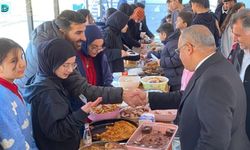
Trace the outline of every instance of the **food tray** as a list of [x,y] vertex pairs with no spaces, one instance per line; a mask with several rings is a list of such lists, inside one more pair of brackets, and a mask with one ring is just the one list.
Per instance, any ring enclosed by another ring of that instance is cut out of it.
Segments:
[[[106,126],[112,125],[116,122],[121,121],[126,121],[132,124],[136,127],[138,127],[137,123],[134,122],[130,120],[126,119],[121,119],[121,118],[119,119],[111,119],[103,120],[91,123],[90,126],[92,136],[92,140],[95,141],[99,141],[101,140],[97,139],[96,135],[104,132],[107,130]],[[127,142],[128,139],[123,139],[125,140],[117,141],[118,142]]]
[[[178,126],[172,124],[160,123],[151,122],[146,122],[141,125],[137,129],[130,138],[127,143],[127,146],[128,150],[161,150],[167,150],[171,149],[172,142],[175,135],[177,131],[178,127]],[[144,136],[141,131],[144,126],[148,126],[152,127],[152,130],[155,131],[161,131],[159,132],[164,133],[168,130],[172,130],[173,132],[172,136],[169,138],[169,142],[164,145],[163,147],[159,148],[152,148],[146,147],[139,145],[134,144],[134,142],[138,140],[138,139],[142,139],[143,135]]]

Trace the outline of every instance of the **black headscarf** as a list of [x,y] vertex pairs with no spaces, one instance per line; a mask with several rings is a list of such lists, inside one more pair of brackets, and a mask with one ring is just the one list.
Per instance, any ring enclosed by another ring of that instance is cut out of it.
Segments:
[[55,76],[54,71],[58,68],[68,59],[71,57],[76,56],[76,54],[73,45],[68,41],[64,39],[54,39],[43,43],[39,46],[38,57],[38,72],[41,74],[49,76]]
[[121,31],[125,26],[128,22],[129,18],[127,15],[120,11],[117,11],[115,12],[109,17],[107,21],[107,25],[115,31],[119,33],[121,32]]
[[120,11],[124,13],[128,16],[131,16],[133,14],[133,10],[131,6],[127,3],[124,3],[120,5],[118,9]]

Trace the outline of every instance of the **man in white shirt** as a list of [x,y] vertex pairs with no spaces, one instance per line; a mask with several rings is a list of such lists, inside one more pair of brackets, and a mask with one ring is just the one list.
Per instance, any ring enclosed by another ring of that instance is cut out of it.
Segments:
[[246,128],[247,134],[250,141],[250,9],[245,9],[243,10],[242,10],[233,16],[232,22],[232,26],[233,32],[235,38],[239,44],[241,49],[243,49],[244,53],[245,54],[236,56],[237,61],[239,65],[237,68],[241,69],[239,71],[238,69],[241,79],[243,82],[247,96],[247,111]]

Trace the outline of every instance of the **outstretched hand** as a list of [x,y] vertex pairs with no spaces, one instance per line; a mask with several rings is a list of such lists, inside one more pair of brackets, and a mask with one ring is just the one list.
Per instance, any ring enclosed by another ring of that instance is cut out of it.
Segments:
[[87,103],[83,106],[81,108],[84,112],[89,113],[93,107],[96,107],[99,103],[100,105],[101,100],[102,102],[102,97],[98,97],[94,102],[89,102]]
[[123,93],[123,98],[124,102],[125,102],[129,105],[133,107],[138,106],[142,106],[147,104],[146,92],[142,91],[144,90],[137,89],[133,89],[135,90],[124,90]]

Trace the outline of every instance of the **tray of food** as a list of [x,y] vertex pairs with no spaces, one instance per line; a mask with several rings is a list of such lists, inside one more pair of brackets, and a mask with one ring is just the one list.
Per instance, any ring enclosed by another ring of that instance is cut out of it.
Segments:
[[126,142],[134,132],[136,129],[138,125],[134,122],[130,120],[126,119],[107,119],[109,120],[104,120],[91,123],[90,126],[91,131],[92,135],[92,140],[95,141],[115,142]]
[[128,141],[127,144],[127,146],[128,150],[169,150],[171,146],[172,142],[173,139],[177,131],[178,127],[178,126],[172,124],[158,123],[147,123],[145,122],[138,128],[137,129]]
[[146,76],[142,78],[141,77],[141,82],[143,85],[144,90],[160,90],[164,92],[168,92],[169,90],[168,81],[169,79],[163,76]]
[[90,116],[89,114],[88,118],[93,121],[97,121],[107,119],[111,119],[118,118],[119,116],[120,108],[118,104],[101,104],[96,107],[94,107],[90,113]]
[[126,107],[120,110],[120,116],[121,118],[125,118],[130,119],[136,122],[138,122],[139,117],[144,113],[146,113],[150,111],[150,108],[147,106],[141,106],[133,107],[127,106],[129,107]]
[[161,69],[157,61],[150,60],[152,61],[147,61],[143,67],[143,73],[140,74],[140,76],[147,76],[162,75],[163,73],[162,67]]
[[125,144],[124,143],[110,142],[103,142],[97,141],[99,142],[94,142],[90,145],[86,146],[82,146],[78,149],[81,150],[125,150],[127,149]]
[[164,110],[153,110],[149,112],[152,113],[155,115],[155,120],[158,122],[170,122],[174,121],[174,120],[176,117],[177,113],[177,109],[168,109]]

